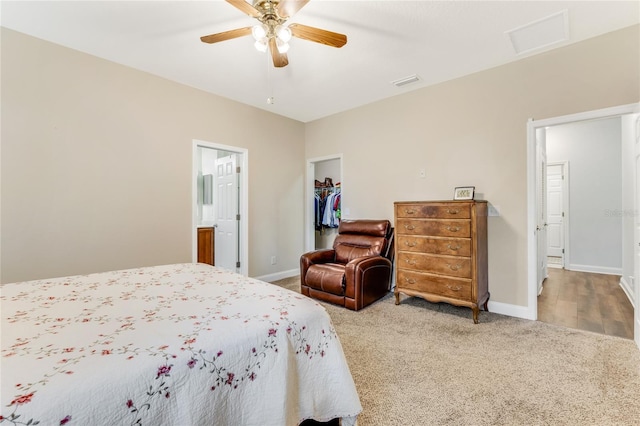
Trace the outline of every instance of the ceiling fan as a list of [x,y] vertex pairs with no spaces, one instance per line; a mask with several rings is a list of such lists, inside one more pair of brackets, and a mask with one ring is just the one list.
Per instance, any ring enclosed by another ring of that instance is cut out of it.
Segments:
[[285,26],[286,21],[310,1],[308,0],[253,0],[253,5],[244,0],[225,0],[241,11],[261,22],[256,25],[213,34],[200,37],[202,42],[211,44],[252,34],[255,40],[255,47],[260,51],[264,52],[268,49],[270,50],[274,66],[281,67],[288,65],[288,59],[286,53],[289,47],[288,42],[292,37],[303,39],[339,48],[345,45],[347,41],[346,35],[296,23]]

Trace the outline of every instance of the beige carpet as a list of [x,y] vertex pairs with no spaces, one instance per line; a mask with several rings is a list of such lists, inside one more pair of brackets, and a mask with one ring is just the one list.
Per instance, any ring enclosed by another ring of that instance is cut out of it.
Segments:
[[[442,304],[432,304],[421,299],[402,297],[400,306],[395,306],[392,294],[358,312],[323,303],[331,317],[345,352],[363,407],[358,426],[465,425],[640,425],[640,352],[633,341],[480,311],[480,323],[474,326],[469,309]],[[299,277],[294,277],[273,283],[299,292]]]

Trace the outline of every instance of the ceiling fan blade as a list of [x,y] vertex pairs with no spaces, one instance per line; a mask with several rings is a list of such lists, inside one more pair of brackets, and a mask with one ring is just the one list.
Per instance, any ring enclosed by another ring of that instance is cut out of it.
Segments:
[[277,11],[279,16],[283,18],[287,18],[292,16],[296,13],[310,1],[308,0],[281,0],[277,7]]
[[289,25],[289,28],[293,36],[303,39],[339,48],[345,45],[347,41],[347,36],[342,34],[337,33],[321,29],[300,24],[294,24]]
[[288,65],[288,59],[286,53],[280,53],[277,48],[277,45],[275,37],[269,38],[269,48],[271,52],[273,63],[275,67],[283,67]]
[[250,35],[252,31],[252,27],[245,27],[232,30],[204,36],[200,38],[202,42],[209,43],[214,43],[227,40],[244,36]]
[[226,0],[227,2],[235,7],[244,13],[252,17],[256,18],[261,16],[261,13],[254,7],[250,4],[243,0]]

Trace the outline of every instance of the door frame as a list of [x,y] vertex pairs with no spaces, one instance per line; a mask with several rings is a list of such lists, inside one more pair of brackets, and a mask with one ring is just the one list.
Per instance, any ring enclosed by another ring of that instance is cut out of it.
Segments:
[[314,203],[315,187],[315,164],[321,162],[329,160],[339,160],[340,164],[341,183],[340,187],[341,195],[341,200],[344,200],[344,179],[343,158],[343,154],[336,154],[326,156],[307,159],[306,169],[305,192],[305,240],[305,252],[315,251]]
[[562,258],[562,268],[566,268],[568,258],[570,253],[569,234],[570,214],[569,207],[570,209],[569,199],[570,195],[569,190],[570,187],[569,182],[569,161],[563,160],[564,161],[548,162],[546,167],[553,165],[558,165],[562,166],[562,174],[563,178],[562,183],[562,207],[564,216],[563,217],[563,248],[564,250]]
[[200,165],[198,163],[198,148],[200,147],[231,152],[239,155],[237,166],[240,166],[239,187],[240,214],[239,233],[239,239],[240,267],[237,271],[244,276],[248,276],[248,223],[249,219],[248,212],[248,189],[249,185],[248,156],[248,150],[244,148],[193,139],[192,144],[192,197],[191,201],[192,211],[191,241],[192,251],[192,262],[197,262],[197,253],[198,199],[197,195],[198,183],[198,173]]
[[[529,119],[527,123],[527,231],[526,235],[527,241],[527,271],[528,295],[527,319],[537,320],[537,253],[536,230],[536,141],[535,133],[536,129],[551,126],[581,121],[631,114],[640,112],[640,103],[629,104],[596,110],[539,120]],[[637,295],[640,291],[640,280],[635,280],[635,290]],[[640,307],[636,307],[636,316]]]
[[638,229],[638,215],[640,211],[640,169],[638,163],[640,156],[640,114],[636,119],[634,129],[635,133],[634,154],[634,169],[635,174],[634,178],[634,212],[636,216],[634,227],[634,269],[634,296],[635,301],[634,322],[634,339],[637,345],[640,349],[640,262],[639,258],[640,252],[640,229]]

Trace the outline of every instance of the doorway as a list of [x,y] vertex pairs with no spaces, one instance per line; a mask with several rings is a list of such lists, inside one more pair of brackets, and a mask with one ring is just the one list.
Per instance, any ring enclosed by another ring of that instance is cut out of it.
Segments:
[[[529,319],[537,319],[538,302],[537,304],[539,274],[540,270],[539,265],[541,251],[538,242],[538,216],[539,204],[537,196],[540,192],[539,185],[540,179],[537,159],[539,155],[537,147],[537,135],[538,131],[552,126],[613,117],[622,117],[622,120],[640,112],[640,104],[632,104],[622,106],[536,121],[529,120],[528,124],[527,151],[527,179],[528,227],[531,231],[528,235],[528,307]],[[635,314],[636,343],[640,346],[637,330],[640,320],[640,308],[637,301],[640,294],[639,281],[631,276],[626,278],[634,283],[629,289],[629,299],[635,302]],[[613,215],[624,214],[626,209],[637,212],[639,207],[636,187],[635,193],[630,190],[626,190],[622,210],[615,208],[607,214]],[[626,239],[622,244],[625,259],[631,254],[637,254],[639,249],[636,243],[632,244]],[[636,173],[640,173],[640,171],[627,169],[623,174],[622,185],[627,187],[634,184],[630,179],[635,179]],[[623,273],[627,274],[630,269],[638,269],[638,256],[635,256],[635,266],[623,265]],[[633,133],[629,131],[626,139]],[[625,235],[628,225],[625,225]],[[619,286],[623,286],[622,279]],[[632,271],[629,275],[635,275]]]
[[[305,201],[305,251],[311,251],[322,248],[330,248],[337,233],[337,225],[345,212],[343,208],[343,191],[344,185],[342,180],[343,168],[342,154],[314,158],[307,160]],[[333,223],[330,216],[325,222],[324,215],[327,205],[327,200],[330,195],[334,201],[332,207]],[[335,196],[339,194],[337,220],[336,222]]]
[[248,236],[248,184],[247,177],[248,151],[242,148],[194,140],[193,149],[192,204],[193,208],[192,233],[192,261],[198,261],[198,231],[204,228],[212,230],[213,236],[213,252],[215,257],[214,264],[219,267],[248,276],[248,252],[247,248]]

